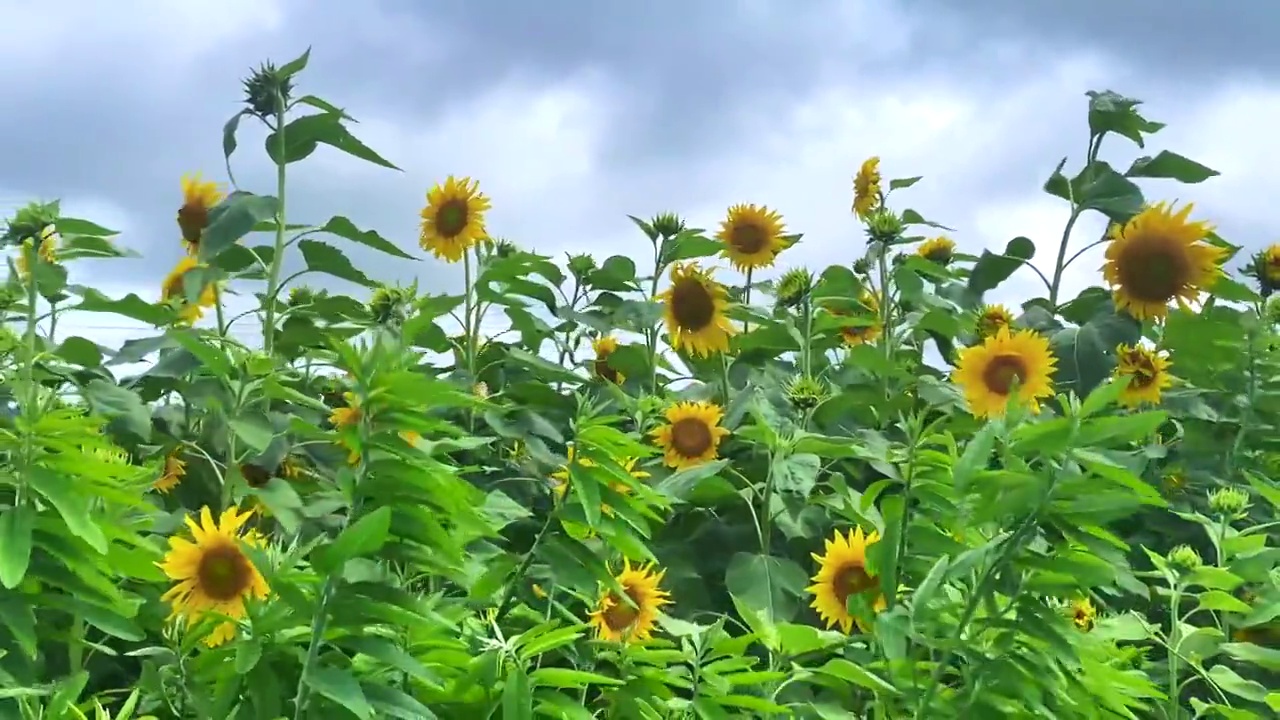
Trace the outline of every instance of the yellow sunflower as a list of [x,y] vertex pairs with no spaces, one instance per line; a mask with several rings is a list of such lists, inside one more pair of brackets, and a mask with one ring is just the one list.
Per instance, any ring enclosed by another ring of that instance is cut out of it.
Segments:
[[202,317],[206,308],[214,306],[217,301],[216,286],[211,282],[206,283],[194,304],[187,301],[184,284],[186,274],[203,266],[192,256],[184,256],[165,279],[162,285],[161,296],[162,302],[171,302],[180,308],[180,323],[192,324]]
[[1224,249],[1202,242],[1212,230],[1211,224],[1201,221],[1187,221],[1193,205],[1189,203],[1176,213],[1167,203],[1159,203],[1146,208],[1123,225],[1116,224],[1111,227],[1102,271],[1107,282],[1112,286],[1115,304],[1138,320],[1166,318],[1169,304],[1175,301],[1182,307],[1198,299],[1200,291],[1209,290],[1221,272],[1219,264],[1225,253]]
[[28,277],[33,261],[49,264],[56,262],[57,256],[57,246],[59,238],[54,225],[49,225],[42,230],[40,236],[40,243],[37,249],[33,238],[28,237],[23,242],[15,259],[15,266],[20,277],[24,280]]
[[854,198],[852,209],[857,216],[866,218],[879,204],[881,192],[881,175],[879,169],[880,157],[872,157],[863,162],[854,180]]
[[1014,318],[1013,314],[1004,306],[999,304],[984,305],[978,316],[976,326],[979,337],[984,339],[995,335],[1002,328],[1011,328]]
[[1258,271],[1268,284],[1273,286],[1280,285],[1280,243],[1269,246],[1261,253],[1258,265]]
[[678,470],[693,467],[716,459],[720,442],[729,434],[729,430],[719,426],[724,412],[718,405],[706,402],[681,402],[670,407],[665,414],[668,424],[660,426],[651,432],[656,444],[664,450],[664,465]]
[[344,406],[333,409],[330,415],[329,420],[334,427],[339,429],[352,426],[356,424],[360,421],[362,414],[358,401],[354,394],[350,392],[344,392],[343,397],[346,404]]
[[669,333],[671,346],[678,351],[685,350],[696,356],[702,357],[729,351],[729,336],[736,332],[724,313],[728,303],[727,292],[723,285],[713,280],[711,271],[701,269],[692,263],[678,263],[672,266],[670,277],[672,285],[659,296],[665,306],[665,322]]
[[462,260],[465,253],[486,237],[485,214],[491,207],[490,199],[478,191],[478,182],[466,177],[457,180],[451,174],[444,184],[434,186],[427,195],[427,203],[420,213],[421,219],[419,243],[422,248],[432,252],[436,258],[452,263]]
[[824,555],[811,554],[819,565],[819,569],[807,591],[815,595],[811,605],[830,629],[838,625],[844,633],[850,633],[855,623],[864,633],[869,628],[869,620],[850,614],[848,607],[849,597],[865,594],[874,612],[880,612],[888,606],[886,600],[880,591],[878,578],[867,573],[866,549],[880,540],[879,534],[875,531],[865,536],[860,526],[844,536],[837,529],[832,539],[826,541]]
[[999,417],[1004,415],[1008,403],[1016,387],[1019,402],[1034,412],[1039,411],[1039,400],[1053,395],[1051,376],[1056,366],[1056,360],[1051,353],[1047,339],[1028,329],[1011,333],[1008,328],[1001,328],[996,335],[985,339],[982,344],[966,348],[959,353],[958,365],[953,374],[953,379],[961,388],[975,417]]
[[615,577],[627,598],[620,597],[610,589],[602,593],[595,609],[589,615],[589,624],[594,627],[598,639],[613,642],[643,641],[649,639],[656,626],[657,616],[661,607],[671,602],[669,593],[658,587],[666,571],[654,571],[652,564],[634,569],[626,559],[622,572]]
[[210,210],[224,199],[224,195],[217,183],[203,180],[200,174],[184,175],[181,180],[181,187],[183,195],[183,203],[177,213],[177,222],[180,228],[184,244],[189,254],[195,255],[198,251],[203,231],[208,226]]
[[[851,347],[873,343],[883,335],[883,323],[881,319],[880,295],[869,290],[862,290],[859,300],[866,314],[874,319],[873,323],[864,325],[845,327],[841,329],[841,334],[845,344]],[[850,315],[842,309],[834,313],[838,315]]]
[[167,494],[180,484],[186,473],[186,464],[180,457],[176,450],[165,458],[161,475],[153,482],[153,489],[163,494]]
[[618,349],[618,342],[613,336],[607,335],[592,340],[592,345],[595,357],[592,363],[592,370],[596,376],[608,382],[620,385],[625,382],[625,375],[611,367],[609,363],[609,357]]
[[[575,463],[575,445],[570,444],[567,449],[567,463],[558,470],[551,474],[552,490],[559,501],[563,501],[568,492],[570,480],[570,465]],[[650,473],[635,468],[638,458],[630,458],[622,463],[624,470],[634,479],[639,482],[650,477]],[[630,485],[619,482],[610,483],[611,490],[620,494],[629,494],[633,491]],[[576,462],[580,467],[592,467],[597,464],[588,458],[579,458]],[[613,508],[606,503],[601,503],[601,511],[607,515],[613,515]]]
[[1161,479],[1161,488],[1168,496],[1175,496],[1184,492],[1188,484],[1188,479],[1186,475],[1180,472],[1175,471],[1164,475]]
[[209,614],[224,616],[230,619],[219,624],[205,639],[207,646],[214,647],[232,639],[236,632],[236,621],[246,616],[245,600],[251,596],[262,600],[268,596],[269,588],[264,578],[244,551],[241,529],[252,513],[239,511],[234,507],[224,511],[218,521],[214,519],[208,506],[202,508],[199,525],[189,515],[185,520],[192,534],[192,540],[176,536],[170,538],[168,551],[159,567],[176,584],[161,597],[172,605],[172,616],[195,622]]
[[780,214],[763,206],[740,204],[731,207],[716,237],[723,245],[721,256],[727,259],[739,272],[772,266],[777,256],[784,248],[784,223]]
[[1075,626],[1082,632],[1088,632],[1093,628],[1096,620],[1097,610],[1089,598],[1078,598],[1070,603],[1070,615]]
[[1169,371],[1170,361],[1156,350],[1138,345],[1129,345],[1121,344],[1116,349],[1118,364],[1115,370],[1115,375],[1117,379],[1129,378],[1128,385],[1119,398],[1119,402],[1127,407],[1134,408],[1146,403],[1159,404],[1163,390],[1173,382]]
[[945,267],[950,264],[955,255],[956,245],[951,239],[945,236],[940,236],[925,241],[916,250],[917,255]]

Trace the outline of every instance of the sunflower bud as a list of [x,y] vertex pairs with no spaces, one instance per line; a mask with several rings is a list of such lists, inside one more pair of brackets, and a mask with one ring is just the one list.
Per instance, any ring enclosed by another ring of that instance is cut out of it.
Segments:
[[407,294],[402,288],[382,286],[375,290],[368,306],[369,311],[376,323],[384,325],[402,323],[405,318],[405,306],[409,299]]
[[803,268],[793,268],[785,273],[780,279],[776,287],[776,301],[780,307],[793,307],[803,302],[808,296],[812,289],[814,278],[811,272]]
[[1197,551],[1186,544],[1182,544],[1172,549],[1169,553],[1167,557],[1168,562],[1174,567],[1181,570],[1188,571],[1197,569],[1203,564],[1203,560]]
[[1211,511],[1218,515],[1225,517],[1237,517],[1249,507],[1249,493],[1243,489],[1232,487],[1217,489],[1208,495],[1208,503]]
[[288,104],[293,87],[290,78],[281,74],[274,64],[265,62],[246,79],[242,81],[245,91],[245,103],[253,113],[264,119],[283,112]]
[[654,231],[659,237],[666,238],[670,238],[677,235],[685,229],[685,223],[676,213],[664,212],[654,216],[650,223]]
[[42,233],[51,226],[55,225],[59,215],[59,206],[57,200],[49,203],[30,203],[16,212],[13,218],[7,222],[5,232],[2,238],[4,245],[9,246],[19,245],[27,238],[42,237]]
[[811,410],[830,397],[829,386],[822,381],[802,375],[793,379],[787,387],[787,396],[793,407],[802,412]]
[[577,255],[570,255],[568,263],[568,268],[573,276],[580,282],[584,281],[588,275],[596,269],[596,264],[594,258],[587,254],[581,254]]
[[1268,297],[1276,290],[1280,288],[1280,243],[1276,243],[1256,254],[1253,258],[1248,270],[1258,282],[1264,299]]
[[306,286],[296,286],[291,288],[288,297],[288,306],[295,308],[312,304],[319,296],[315,291]]
[[10,310],[22,300],[22,294],[19,289],[9,285],[0,286],[0,314]]
[[918,247],[917,254],[921,257],[944,267],[948,266],[954,259],[956,247],[955,242],[945,236],[939,236],[926,241]]
[[10,327],[6,325],[0,325],[0,356],[6,356],[12,353],[19,345],[20,339],[16,332]]
[[513,256],[518,250],[517,246],[511,241],[501,238],[493,238],[486,243],[492,255],[497,258],[507,258]]
[[871,269],[871,263],[867,258],[863,257],[856,260],[854,263],[852,268],[854,273],[858,276],[863,277],[869,277]]
[[871,241],[887,245],[899,242],[904,228],[903,220],[895,213],[885,207],[874,211],[869,215],[866,222],[868,235]]
[[479,381],[473,387],[473,394],[480,399],[487,399],[490,395],[489,385],[483,381]]

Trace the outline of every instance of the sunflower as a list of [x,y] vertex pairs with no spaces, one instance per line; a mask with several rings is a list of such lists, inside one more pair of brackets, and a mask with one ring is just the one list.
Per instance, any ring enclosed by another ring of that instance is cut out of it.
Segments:
[[161,474],[153,483],[153,489],[163,494],[167,494],[180,484],[186,473],[186,464],[175,450],[165,458]]
[[1138,320],[1167,317],[1169,303],[1175,301],[1182,307],[1197,299],[1201,291],[1209,289],[1221,273],[1219,263],[1226,251],[1203,241],[1213,229],[1207,222],[1187,220],[1194,205],[1188,204],[1175,213],[1170,205],[1159,203],[1143,210],[1123,225],[1116,224],[1111,227],[1103,268],[1104,279],[1113,287],[1114,303]]
[[879,171],[880,157],[872,157],[863,162],[854,180],[854,199],[852,209],[857,216],[865,218],[879,205],[881,192],[881,175]]
[[[568,492],[570,480],[570,466],[575,463],[575,445],[570,444],[567,449],[567,463],[558,470],[551,474],[552,490],[559,501],[563,501]],[[631,458],[622,463],[623,469],[634,479],[639,482],[650,477],[650,473],[635,468],[638,458]],[[630,485],[619,482],[612,482],[609,487],[615,492],[622,494],[629,494],[633,491]],[[592,467],[597,464],[588,458],[579,458],[576,462],[580,467]],[[608,515],[613,515],[613,508],[607,504],[601,503],[601,511]]]
[[1188,478],[1184,473],[1175,471],[1164,475],[1161,479],[1161,488],[1166,495],[1173,496],[1180,495],[1186,490],[1188,483]]
[[916,249],[916,254],[921,257],[943,266],[949,265],[954,258],[956,245],[951,239],[945,236],[940,236],[925,241]]
[[723,417],[723,410],[716,404],[704,402],[682,402],[672,406],[665,413],[668,424],[660,426],[651,432],[656,444],[664,450],[664,465],[678,470],[693,467],[716,459],[720,442],[730,432],[718,424]]
[[615,642],[643,641],[650,638],[655,627],[659,609],[671,602],[669,593],[658,588],[665,571],[655,571],[652,565],[633,569],[628,560],[624,560],[624,569],[615,579],[627,598],[619,597],[612,589],[602,593],[595,609],[589,615],[589,624],[595,627],[597,639]]
[[419,243],[422,248],[432,252],[436,258],[452,263],[462,260],[465,253],[486,237],[485,214],[491,207],[489,198],[478,191],[478,182],[466,176],[458,180],[450,175],[444,184],[434,186],[427,195],[427,203],[420,213],[421,219]]
[[606,335],[592,340],[592,347],[596,357],[592,362],[592,370],[596,376],[608,382],[620,385],[625,382],[625,375],[610,366],[608,359],[618,348],[617,339],[610,335]]
[[[881,317],[880,299],[877,293],[864,289],[860,296],[859,301],[866,312],[875,318],[871,324],[841,328],[841,334],[845,344],[851,347],[873,343],[883,335],[883,323]],[[849,313],[842,310],[834,313],[838,315],[848,315]]]
[[184,175],[181,180],[181,187],[183,195],[183,204],[177,212],[177,222],[180,228],[184,244],[189,254],[195,255],[198,251],[203,231],[208,225],[210,210],[224,199],[224,194],[215,182],[202,180],[200,173],[192,175]]
[[346,405],[333,409],[328,420],[335,428],[339,429],[352,426],[356,424],[360,421],[362,414],[357,398],[350,392],[346,392],[342,395]]
[[1089,632],[1094,626],[1097,614],[1097,610],[1089,598],[1085,597],[1072,601],[1069,607],[1071,617],[1074,624],[1081,632]]
[[976,327],[979,337],[984,339],[995,335],[1002,328],[1011,328],[1014,319],[1013,315],[1005,306],[998,304],[984,305],[977,318]]
[[678,263],[672,266],[670,277],[672,285],[659,296],[665,305],[665,321],[673,348],[678,351],[683,349],[699,357],[705,357],[718,352],[727,352],[729,348],[729,337],[736,331],[723,313],[728,304],[726,288],[713,280],[711,271],[701,269],[692,263]]
[[1133,409],[1145,403],[1158,404],[1161,398],[1162,390],[1170,385],[1172,380],[1169,371],[1170,361],[1156,350],[1138,345],[1128,345],[1122,344],[1117,347],[1118,364],[1115,370],[1115,376],[1119,379],[1128,378],[1128,385],[1119,398],[1120,403]]
[[966,348],[959,353],[958,365],[953,373],[953,380],[960,386],[975,417],[1003,417],[1010,398],[1016,389],[1020,403],[1038,413],[1039,399],[1052,396],[1053,390],[1051,377],[1056,365],[1056,360],[1051,353],[1047,339],[1032,331],[1024,330],[1011,333],[1008,328],[1001,328],[996,335],[986,338],[982,344]]
[[188,272],[204,267],[194,257],[184,256],[165,279],[162,285],[161,296],[162,302],[172,302],[180,308],[180,323],[190,324],[200,319],[203,315],[205,308],[212,307],[217,301],[216,286],[211,282],[206,282],[195,303],[188,303],[186,295],[184,281]]
[[737,269],[743,272],[758,268],[772,267],[777,256],[784,248],[784,224],[781,215],[763,206],[740,204],[729,208],[726,219],[721,222],[721,228],[715,237],[724,245],[720,255],[728,260]]
[[1270,245],[1258,255],[1257,269],[1260,280],[1273,287],[1280,286],[1280,243]]
[[269,588],[264,578],[244,551],[241,529],[252,513],[239,511],[234,507],[227,509],[216,523],[208,506],[202,508],[199,525],[189,515],[185,520],[193,536],[192,540],[176,536],[170,538],[168,551],[159,567],[176,584],[161,597],[172,606],[172,616],[194,622],[209,614],[231,619],[220,623],[205,639],[207,646],[214,647],[235,637],[236,621],[246,616],[245,600],[251,596],[261,599],[268,597]]
[[855,624],[865,633],[870,624],[863,618],[856,617],[849,612],[848,601],[851,596],[866,594],[874,612],[880,612],[888,606],[880,591],[878,578],[868,573],[866,563],[866,549],[880,540],[879,534],[874,531],[865,537],[860,527],[843,536],[837,529],[832,539],[826,541],[824,555],[811,554],[819,565],[819,569],[807,591],[815,595],[811,605],[830,629],[838,624],[847,635]]
[[37,249],[33,238],[27,237],[20,246],[19,251],[15,259],[15,266],[20,278],[25,279],[29,276],[30,268],[33,262],[52,264],[57,260],[57,244],[59,239],[54,225],[50,225],[42,229],[40,243]]

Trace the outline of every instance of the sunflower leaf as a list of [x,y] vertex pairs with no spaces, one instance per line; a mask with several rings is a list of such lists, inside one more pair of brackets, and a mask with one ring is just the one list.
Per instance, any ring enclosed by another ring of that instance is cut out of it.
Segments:
[[392,512],[390,506],[383,506],[361,518],[341,532],[335,541],[330,545],[320,547],[312,558],[318,570],[332,572],[340,569],[347,560],[377,552],[387,541],[391,526]]
[[201,262],[207,262],[253,231],[256,224],[274,216],[277,210],[278,202],[275,197],[258,195],[237,190],[209,211],[209,221],[200,237],[199,254]]
[[1173,179],[1186,184],[1196,184],[1219,175],[1219,172],[1181,155],[1167,151],[1162,151],[1154,157],[1144,156],[1136,159],[1125,173],[1126,177]]

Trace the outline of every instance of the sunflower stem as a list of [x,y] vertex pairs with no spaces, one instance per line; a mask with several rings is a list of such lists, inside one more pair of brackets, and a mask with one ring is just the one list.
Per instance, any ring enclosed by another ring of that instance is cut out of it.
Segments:
[[[753,280],[753,267],[747,267],[745,275],[745,282],[743,302],[743,306],[750,307],[751,301],[751,296]],[[743,320],[743,334],[749,332],[750,325],[748,320]]]
[[1052,280],[1049,289],[1049,303],[1056,313],[1057,307],[1057,301],[1066,264],[1066,256],[1070,243],[1071,234],[1075,224],[1080,216],[1082,208],[1073,204],[1073,208],[1070,216],[1064,228],[1058,251]]
[[[473,388],[477,381],[475,377],[476,351],[476,335],[478,331],[478,319],[474,316],[478,309],[473,294],[473,273],[471,255],[470,251],[464,250],[463,254],[464,268],[464,341],[465,345],[464,352],[467,374],[466,382]],[[468,408],[468,420],[469,430],[474,432],[475,426],[475,415],[474,408]]]
[[500,621],[506,615],[514,601],[516,584],[522,581],[533,561],[537,550],[552,526],[554,521],[558,516],[562,502],[557,502],[554,508],[548,515],[538,533],[513,574],[512,581],[507,588],[502,600],[495,613],[494,622]]
[[277,150],[276,173],[276,206],[274,251],[270,268],[263,321],[264,351],[268,356],[273,353],[275,330],[277,295],[279,290],[286,240],[286,184],[287,168],[285,116],[287,109],[286,102],[280,90],[277,88],[275,102],[275,129]]
[[[888,246],[882,244],[879,249],[877,262],[879,279],[879,311],[882,328],[881,335],[887,367],[891,367],[893,359],[893,335],[891,323],[892,307],[891,296],[889,290],[889,277],[887,253]],[[890,385],[891,379],[889,374],[885,373],[882,377],[885,397],[890,399],[892,395]]]

